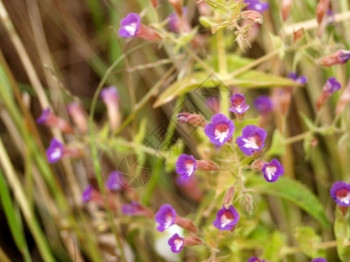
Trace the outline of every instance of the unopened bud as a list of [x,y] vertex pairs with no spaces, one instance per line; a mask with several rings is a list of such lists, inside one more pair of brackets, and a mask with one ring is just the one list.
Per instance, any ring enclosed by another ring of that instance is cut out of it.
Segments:
[[240,203],[244,210],[247,214],[251,214],[254,208],[253,199],[253,197],[249,194],[245,193],[241,199]]
[[146,25],[140,24],[140,26],[136,36],[152,42],[157,42],[161,40],[162,39],[160,35],[154,30]]
[[318,24],[321,24],[322,21],[324,16],[329,8],[330,0],[320,0],[318,4],[317,5],[316,11],[317,19]]
[[288,19],[290,12],[292,6],[293,0],[283,0],[282,3],[282,17],[283,21],[286,21]]
[[343,64],[347,62],[350,58],[350,50],[339,50],[337,52],[327,56],[319,59],[318,62],[320,64],[323,66],[327,67],[338,64]]
[[68,112],[72,118],[75,124],[78,128],[81,133],[86,133],[88,129],[87,118],[85,113],[84,110],[79,103],[75,102],[74,102],[70,104],[69,104],[67,108]]
[[109,122],[110,124],[111,130],[115,131],[119,126],[120,125],[121,117],[119,106],[119,96],[117,90],[115,86],[110,86],[112,87],[104,88],[101,92],[101,97],[106,105],[108,113]]
[[347,86],[341,95],[338,101],[336,108],[336,113],[337,115],[341,114],[344,110],[346,106],[350,101],[350,79]]
[[229,207],[232,203],[234,196],[235,190],[233,186],[232,186],[228,188],[226,192],[224,198],[223,205],[227,210]]
[[304,36],[305,32],[304,28],[301,28],[296,31],[293,31],[293,41],[295,42],[300,39]]
[[241,15],[243,19],[247,19],[256,23],[262,24],[263,22],[263,17],[261,13],[257,11],[253,10],[246,10],[248,11],[243,11],[241,14]]
[[49,108],[44,110],[43,111],[40,117],[36,120],[38,124],[42,124],[47,126],[56,128],[66,133],[74,133],[74,131],[72,127],[63,119],[57,116],[54,113],[53,114]]
[[206,171],[211,171],[218,170],[219,168],[219,166],[217,164],[210,160],[198,160],[196,161],[197,167],[198,169]]
[[202,115],[198,114],[193,114],[185,112],[184,112],[177,114],[177,120],[180,122],[185,122],[193,126],[202,127],[203,127],[206,125],[206,121]]
[[182,0],[168,0],[169,2],[172,6],[176,12],[179,16],[182,16]]
[[181,227],[191,232],[196,233],[198,232],[198,230],[197,228],[191,220],[186,218],[181,217],[177,215],[175,220],[175,224],[176,224]]
[[202,239],[195,235],[191,235],[184,238],[184,244],[185,246],[189,246],[202,245],[204,243]]
[[151,3],[154,8],[156,8],[158,4],[157,1],[158,0],[150,0]]
[[255,160],[251,165],[251,168],[256,171],[261,171],[263,167],[267,162],[261,159],[259,159]]

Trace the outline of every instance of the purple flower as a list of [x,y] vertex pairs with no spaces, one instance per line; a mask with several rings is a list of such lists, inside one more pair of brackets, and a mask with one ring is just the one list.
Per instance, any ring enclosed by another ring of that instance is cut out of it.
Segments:
[[158,224],[157,230],[161,232],[168,228],[175,223],[176,213],[175,209],[169,204],[165,204],[161,206],[155,216],[155,219]]
[[43,124],[47,123],[47,122],[52,114],[50,109],[48,108],[44,110],[43,110],[41,115],[37,118],[36,122],[39,124]]
[[184,246],[184,238],[181,238],[176,232],[168,241],[168,243],[170,247],[172,252],[177,253],[181,252]]
[[145,211],[143,206],[139,203],[135,201],[133,201],[129,204],[126,204],[122,206],[122,212],[127,215],[137,216],[142,215],[144,215]]
[[219,97],[209,97],[208,99],[207,97],[206,103],[210,109],[212,109],[215,113],[219,113],[220,111],[220,102],[218,98]]
[[121,20],[120,25],[121,26],[118,32],[121,37],[126,38],[135,37],[137,34],[139,30],[141,22],[141,19],[139,15],[135,13],[129,13]]
[[234,207],[231,204],[227,210],[225,207],[224,207],[217,212],[216,220],[213,223],[213,225],[217,228],[221,230],[232,230],[238,222],[240,217],[238,213]]
[[332,94],[336,91],[342,88],[341,87],[340,81],[339,83],[335,77],[332,77],[328,79],[324,87],[323,86],[323,91],[329,93],[327,94]]
[[350,51],[348,50],[340,50],[338,55],[339,57],[339,61],[340,59],[341,63],[346,63],[350,58]]
[[[180,31],[180,20],[178,15],[174,12],[175,13],[171,13],[168,17],[168,26],[169,30],[175,33],[179,33]],[[182,16],[185,22],[187,22],[187,18],[188,10],[185,6],[182,10]]]
[[259,0],[246,0],[244,1],[247,5],[248,3],[247,8],[249,10],[254,10],[260,12],[262,12],[268,9],[269,9],[269,4],[264,2],[260,2]]
[[297,76],[299,75],[295,72],[290,72],[287,77],[293,80],[298,83],[304,85],[302,84],[306,84],[308,80],[306,76]]
[[268,163],[264,164],[262,170],[264,177],[267,182],[276,182],[279,177],[279,176],[283,175],[284,171],[284,169],[283,167],[277,159],[273,159]]
[[269,96],[263,95],[262,95],[258,97],[254,100],[254,106],[258,112],[262,114],[266,114],[272,111],[273,109],[273,105],[272,101]]
[[253,125],[248,125],[242,129],[242,136],[238,137],[236,140],[236,142],[239,147],[243,153],[249,156],[255,154],[253,153],[259,152],[263,149],[265,140],[267,135],[266,131],[263,129]]
[[204,130],[206,135],[209,137],[211,143],[212,143],[218,146],[221,146],[227,141],[231,138],[234,131],[234,123],[224,115],[219,113],[220,114],[216,114],[211,118],[211,122],[206,125]]
[[244,96],[245,95],[239,94],[233,94],[235,95],[231,96],[231,106],[229,110],[234,113],[238,115],[242,115],[243,114],[248,110],[250,106],[246,104],[246,100]]
[[104,102],[107,104],[111,102],[115,103],[119,98],[118,92],[116,87],[115,86],[111,86],[103,89],[102,90],[100,95]]
[[62,143],[58,140],[54,138],[51,141],[49,146],[46,151],[46,155],[49,163],[54,163],[60,160],[63,156],[64,151],[64,147]]
[[265,262],[265,260],[263,259],[258,258],[254,256],[252,257],[250,257],[247,262]]
[[105,186],[110,190],[120,190],[124,187],[125,183],[125,182],[122,175],[119,171],[114,171],[110,173],[108,178],[106,181]]
[[186,179],[190,177],[195,171],[197,167],[196,159],[191,155],[192,156],[185,154],[181,154],[178,159],[176,163],[176,172],[182,177],[180,178]]
[[83,190],[82,199],[84,203],[85,201],[85,203],[90,201],[92,194],[93,190],[94,190],[92,186],[90,184],[89,187],[88,185],[84,191]]
[[319,257],[321,258],[316,258],[311,261],[312,262],[327,262],[327,260],[323,258]]
[[330,190],[330,193],[337,205],[342,206],[349,207],[350,205],[350,184],[340,181],[338,181],[333,184]]

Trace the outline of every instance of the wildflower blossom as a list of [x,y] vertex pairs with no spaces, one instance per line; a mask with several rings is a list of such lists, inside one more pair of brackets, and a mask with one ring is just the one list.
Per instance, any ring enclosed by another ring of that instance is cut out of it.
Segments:
[[110,86],[112,87],[104,88],[101,92],[101,97],[104,102],[106,105],[108,113],[108,116],[110,124],[112,130],[116,130],[119,127],[121,119],[121,114],[119,108],[119,97],[118,92],[115,86]]
[[231,96],[231,106],[229,109],[229,110],[237,115],[242,115],[248,110],[250,106],[246,104],[246,100],[244,96],[245,95],[239,94],[233,94],[235,95]]
[[263,12],[269,9],[269,4],[264,2],[260,2],[259,0],[244,0],[244,3],[248,4],[247,7],[248,10],[254,10],[259,12]]
[[347,62],[350,58],[350,50],[340,50],[330,55],[323,57],[318,60],[318,63],[322,65],[323,66],[327,67],[338,64],[343,64]]
[[302,84],[306,84],[308,80],[306,76],[300,76],[295,72],[290,72],[287,77],[293,80],[298,83],[304,85]]
[[213,225],[217,228],[221,230],[232,230],[238,222],[240,217],[238,213],[234,207],[231,204],[227,210],[225,207],[224,207],[217,212],[216,220],[213,223]]
[[350,205],[350,184],[340,181],[338,181],[333,184],[330,190],[331,197],[333,198],[337,205],[345,207],[349,207]]
[[267,134],[265,130],[261,128],[257,127],[253,125],[248,125],[242,129],[242,136],[238,137],[236,140],[236,142],[239,147],[243,153],[249,156],[261,151],[262,150],[264,146],[264,142],[266,138]]
[[191,155],[181,154],[178,159],[176,163],[176,172],[183,178],[187,178],[191,176],[195,171],[197,168],[196,159]]
[[180,16],[176,13],[171,13],[168,17],[168,26],[169,30],[175,33],[180,33],[181,31],[185,32],[189,32],[191,31],[191,27],[188,21],[188,12],[187,8],[183,8],[182,11],[182,15]]
[[155,219],[158,224],[157,230],[161,232],[162,232],[171,226],[175,223],[176,216],[176,212],[174,208],[170,205],[169,204],[165,204],[161,206],[155,216]]
[[283,167],[277,159],[274,159],[267,163],[263,166],[262,170],[264,177],[267,182],[276,182],[279,177],[279,176],[283,175],[284,171],[284,169]]
[[258,97],[254,100],[254,106],[257,111],[261,114],[266,114],[272,111],[273,109],[273,105],[272,101],[269,96],[263,95]]
[[265,260],[263,259],[261,259],[257,257],[253,256],[254,257],[250,257],[247,262],[265,262]]
[[84,191],[83,190],[82,199],[84,203],[85,201],[85,203],[90,201],[91,199],[92,193],[94,189],[93,188],[90,184],[89,187],[88,185]]
[[106,181],[105,186],[110,190],[120,190],[125,186],[125,182],[122,175],[119,171],[114,171],[110,173],[108,178]]
[[193,126],[202,127],[203,127],[206,125],[206,121],[202,115],[198,114],[193,114],[185,112],[182,112],[177,115],[177,119],[180,123],[181,122],[187,123]]
[[150,210],[146,207],[142,205],[139,202],[133,201],[132,202],[128,204],[124,204],[122,207],[122,210],[123,214],[133,216],[146,216],[150,218],[154,217],[153,216],[153,214],[151,210]]
[[62,131],[68,133],[72,133],[74,132],[72,127],[64,120],[58,117],[55,114],[54,115],[48,107],[47,109],[43,110],[42,114],[37,118],[36,122],[39,124],[57,128]]
[[88,128],[88,123],[86,115],[84,111],[84,110],[79,103],[75,102],[72,103],[71,103],[67,106],[67,110],[69,114],[72,118],[75,124],[78,128],[80,132],[85,133],[87,132]]
[[168,243],[170,247],[172,252],[177,253],[181,252],[184,246],[184,238],[180,237],[176,232],[168,241]]
[[220,111],[220,103],[218,97],[209,97],[206,102],[209,108],[215,112],[215,113],[219,113]]
[[326,102],[328,98],[329,97],[335,92],[340,89],[341,89],[341,85],[337,80],[335,77],[330,77],[332,78],[329,78],[324,86],[321,94],[316,101],[316,106],[317,110],[321,110],[320,109]]
[[211,118],[211,122],[206,125],[205,128],[205,133],[209,138],[211,143],[212,143],[218,146],[221,146],[231,138],[234,131],[234,123],[224,115],[222,114],[216,114]]
[[49,146],[46,151],[46,155],[49,163],[54,163],[59,161],[63,156],[64,151],[64,147],[62,143],[58,140],[54,138],[51,141]]
[[312,262],[327,262],[327,260],[323,258],[319,257],[320,258],[316,258],[311,261]]

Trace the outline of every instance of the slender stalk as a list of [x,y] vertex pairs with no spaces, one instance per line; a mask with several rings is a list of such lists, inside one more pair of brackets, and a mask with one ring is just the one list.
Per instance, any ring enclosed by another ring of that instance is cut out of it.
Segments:
[[[219,29],[216,34],[217,47],[218,55],[218,65],[220,78],[225,78],[227,75],[227,65],[226,52],[226,48],[224,34],[224,29]],[[220,89],[220,104],[221,112],[226,115],[228,115],[229,111],[228,112],[229,104],[229,91],[228,87],[223,85]]]

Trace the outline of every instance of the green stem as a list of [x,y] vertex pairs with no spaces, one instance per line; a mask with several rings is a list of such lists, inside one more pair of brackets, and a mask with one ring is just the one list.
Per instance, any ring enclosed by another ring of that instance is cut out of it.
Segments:
[[[227,76],[227,65],[226,50],[224,34],[224,29],[221,29],[217,31],[216,36],[217,45],[218,57],[218,66],[220,78],[226,78]],[[229,106],[229,92],[230,94],[228,87],[222,84],[221,88],[220,89],[220,108],[222,113],[226,115],[230,114],[228,110]]]

